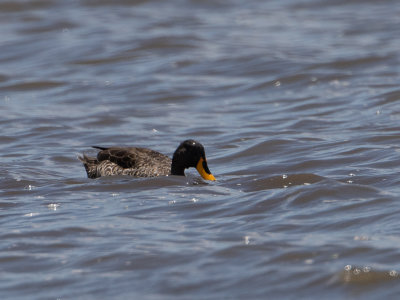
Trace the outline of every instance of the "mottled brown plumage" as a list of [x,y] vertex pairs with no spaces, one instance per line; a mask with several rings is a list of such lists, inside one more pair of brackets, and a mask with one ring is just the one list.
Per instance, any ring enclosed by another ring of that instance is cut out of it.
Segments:
[[191,167],[195,167],[199,172],[202,177],[208,180],[216,180],[208,168],[205,155],[204,148],[200,143],[193,140],[186,140],[179,145],[174,154],[172,160],[167,156],[153,150],[145,148],[127,147],[114,147],[106,148],[94,146],[94,148],[100,149],[97,155],[97,158],[89,157],[85,155],[78,157],[83,163],[89,178],[97,178],[103,176],[126,175],[138,177],[150,177],[170,175],[184,175],[184,169]]

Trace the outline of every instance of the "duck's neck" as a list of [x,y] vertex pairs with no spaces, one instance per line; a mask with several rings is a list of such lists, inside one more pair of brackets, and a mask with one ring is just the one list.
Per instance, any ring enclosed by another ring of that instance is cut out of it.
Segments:
[[185,168],[177,158],[174,154],[173,160],[172,158],[171,171],[171,175],[175,175],[182,176],[186,175],[184,173]]

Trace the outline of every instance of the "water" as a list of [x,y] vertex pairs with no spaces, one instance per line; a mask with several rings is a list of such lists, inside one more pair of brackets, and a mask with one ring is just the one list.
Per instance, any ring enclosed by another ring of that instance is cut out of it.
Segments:
[[[0,297],[4,299],[356,299],[396,298],[399,293],[400,251],[399,199],[400,131],[400,55],[400,7],[396,1],[245,1],[77,1],[41,0],[37,1],[1,1],[0,6],[0,224]],[[210,169],[217,178],[217,182],[203,182],[195,171],[189,171],[186,178],[174,177],[138,179],[120,177],[89,180],[77,157],[81,152],[96,153],[89,146],[128,145],[146,147],[171,155],[179,143],[189,137],[204,143]]]

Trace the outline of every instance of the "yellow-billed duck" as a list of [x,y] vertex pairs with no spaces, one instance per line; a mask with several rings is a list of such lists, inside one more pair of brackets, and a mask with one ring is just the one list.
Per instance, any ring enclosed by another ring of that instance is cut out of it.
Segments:
[[167,156],[153,150],[145,148],[129,147],[114,147],[106,148],[95,146],[92,147],[101,150],[97,155],[97,158],[91,157],[84,155],[78,157],[82,162],[86,170],[88,178],[96,178],[104,176],[125,175],[140,177],[150,177],[172,175],[179,175],[184,176],[184,170],[191,167],[195,167],[201,176],[207,180],[216,180],[210,171],[208,167],[204,148],[202,144],[194,140],[186,140],[180,144],[174,153],[172,160]]

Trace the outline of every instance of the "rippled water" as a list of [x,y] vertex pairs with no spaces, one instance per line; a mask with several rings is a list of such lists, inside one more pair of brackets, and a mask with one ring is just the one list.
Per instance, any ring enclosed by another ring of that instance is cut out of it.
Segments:
[[[0,295],[2,299],[268,299],[322,298],[326,299],[393,298],[399,294],[400,250],[399,196],[400,134],[400,7],[396,1],[293,1],[150,1],[99,1],[23,0],[0,2],[0,224]],[[76,156],[83,152],[94,154],[90,146],[128,145],[146,147],[171,155],[179,143],[186,138],[195,138],[205,145],[209,166],[218,182],[202,182],[196,172],[189,171],[186,178],[171,176],[162,178],[140,179],[120,177],[89,180]]]

